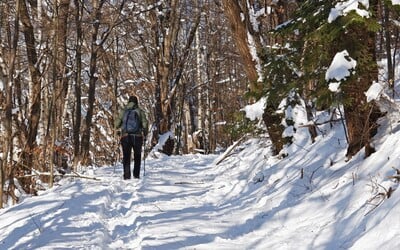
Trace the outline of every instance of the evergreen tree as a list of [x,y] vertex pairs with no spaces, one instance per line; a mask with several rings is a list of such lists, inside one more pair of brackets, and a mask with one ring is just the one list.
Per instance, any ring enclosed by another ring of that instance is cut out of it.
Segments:
[[[297,91],[306,99],[315,100],[319,108],[326,108],[340,102],[344,107],[349,144],[347,155],[351,157],[365,145],[367,157],[373,150],[370,145],[370,138],[376,133],[377,125],[376,121],[381,114],[375,104],[366,102],[366,98],[364,94],[368,89],[374,80],[378,79],[378,70],[375,51],[376,41],[375,35],[379,28],[376,17],[377,1],[370,1],[369,7],[359,3],[357,9],[346,12],[346,2],[340,1],[319,1],[311,0],[304,2],[295,14],[293,20],[278,28],[273,32],[282,39],[279,49],[272,50],[266,58],[274,57],[268,60],[269,67],[279,69],[267,71],[266,92],[268,93],[269,105],[275,107],[279,100],[293,90]],[[341,91],[333,94],[328,88],[328,83],[325,79],[326,71],[335,54],[346,49],[351,57],[358,62],[353,75],[341,82]],[[282,68],[282,63],[291,66]],[[288,79],[279,79],[279,73],[283,77]]]

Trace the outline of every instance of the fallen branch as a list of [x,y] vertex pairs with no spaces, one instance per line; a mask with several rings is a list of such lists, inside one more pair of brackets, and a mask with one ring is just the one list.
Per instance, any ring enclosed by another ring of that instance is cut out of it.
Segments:
[[394,181],[399,183],[400,181],[400,175],[393,175],[391,176],[387,176],[388,179],[393,179]]
[[[373,197],[368,200],[366,204],[369,205],[374,206],[363,216],[366,216],[376,209],[379,206],[384,202],[385,198],[386,195],[383,193],[379,193],[377,194]],[[377,199],[378,201],[377,203],[373,203],[371,202]]]
[[[72,172],[72,174],[53,174],[54,177],[68,177],[79,178],[95,180],[102,180],[95,177],[82,175],[76,172]],[[16,177],[19,178],[27,178],[31,177],[46,176],[50,176],[50,173],[48,172],[37,172],[34,174],[27,175]]]
[[182,181],[180,182],[175,182],[174,184],[180,185],[191,184],[203,184],[206,182],[200,181],[195,181],[191,182],[187,181]]
[[389,176],[387,176],[387,178],[392,179],[394,179],[395,182],[400,183],[400,169],[393,167],[391,167],[395,170],[396,174]]
[[316,122],[316,121],[311,123],[299,125],[298,127],[301,128],[308,128],[308,127],[324,125],[324,124],[336,122],[340,122],[344,120],[343,118],[338,118],[340,119],[333,119],[321,122]]
[[[381,184],[377,183],[377,187],[381,187],[384,191],[378,193],[368,200],[367,203],[368,204],[374,207],[368,211],[365,215],[365,216],[372,212],[374,210],[384,202],[385,200],[390,198],[393,193],[396,189],[392,187],[390,187],[387,189],[383,186]],[[376,199],[377,201],[377,203],[373,203]]]
[[232,145],[218,158],[216,160],[214,164],[214,165],[218,165],[219,164],[226,158],[227,158],[234,148],[238,146],[242,140],[244,140],[246,137],[246,135],[243,136]]

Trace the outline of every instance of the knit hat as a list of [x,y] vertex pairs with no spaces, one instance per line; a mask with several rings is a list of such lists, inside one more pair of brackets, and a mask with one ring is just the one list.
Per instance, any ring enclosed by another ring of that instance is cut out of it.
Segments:
[[135,96],[130,96],[128,102],[128,103],[132,102],[136,104],[138,104],[138,98]]

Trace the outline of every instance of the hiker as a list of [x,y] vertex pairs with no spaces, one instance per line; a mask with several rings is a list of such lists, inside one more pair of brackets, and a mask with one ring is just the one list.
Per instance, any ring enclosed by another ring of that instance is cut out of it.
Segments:
[[131,154],[133,148],[134,154],[134,164],[133,177],[139,179],[140,177],[141,153],[143,143],[146,139],[148,128],[148,121],[144,112],[138,105],[138,98],[135,96],[130,96],[127,104],[122,110],[117,118],[115,122],[115,129],[121,129],[120,134],[121,136],[120,141],[122,146],[123,154],[123,166],[124,172],[123,176],[124,180],[131,178]]

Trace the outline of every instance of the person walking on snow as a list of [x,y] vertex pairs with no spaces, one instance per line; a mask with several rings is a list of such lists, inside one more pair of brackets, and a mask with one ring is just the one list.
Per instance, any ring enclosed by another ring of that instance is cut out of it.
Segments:
[[133,148],[134,154],[134,163],[133,176],[138,179],[140,178],[141,156],[142,146],[145,139],[147,135],[148,127],[148,121],[144,112],[138,105],[138,98],[135,96],[130,96],[127,105],[120,111],[119,115],[115,121],[115,129],[121,129],[120,133],[121,135],[120,141],[122,146],[123,154],[123,168],[124,172],[123,176],[124,180],[131,178],[131,154]]

